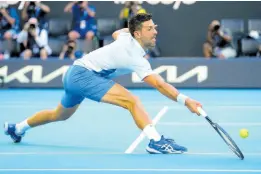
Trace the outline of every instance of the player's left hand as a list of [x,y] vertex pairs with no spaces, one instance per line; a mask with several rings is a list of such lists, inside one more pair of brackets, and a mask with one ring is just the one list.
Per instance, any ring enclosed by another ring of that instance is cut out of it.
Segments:
[[196,113],[199,117],[200,115],[200,114],[198,110],[197,111],[197,107],[202,107],[201,103],[199,103],[199,102],[189,98],[187,99],[186,100],[186,105],[189,110],[193,113]]

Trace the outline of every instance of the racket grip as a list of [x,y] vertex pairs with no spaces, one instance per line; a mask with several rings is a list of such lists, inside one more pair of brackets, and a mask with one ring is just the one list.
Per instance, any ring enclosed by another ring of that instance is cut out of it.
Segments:
[[201,116],[206,117],[207,115],[207,114],[201,107],[197,107],[197,109],[199,112]]

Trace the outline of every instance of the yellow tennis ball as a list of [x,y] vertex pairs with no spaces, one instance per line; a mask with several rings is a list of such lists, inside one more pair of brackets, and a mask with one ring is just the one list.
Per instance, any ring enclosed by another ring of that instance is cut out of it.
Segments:
[[249,135],[249,133],[247,129],[241,129],[240,132],[240,136],[243,138],[247,138]]

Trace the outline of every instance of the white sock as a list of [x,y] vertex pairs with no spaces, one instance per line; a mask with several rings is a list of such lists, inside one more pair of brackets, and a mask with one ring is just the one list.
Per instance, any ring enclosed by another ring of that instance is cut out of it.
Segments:
[[15,133],[19,135],[23,134],[24,133],[29,129],[32,128],[28,125],[27,120],[25,120],[17,124],[16,125],[16,129]]
[[146,135],[149,139],[152,139],[156,141],[159,141],[161,138],[160,134],[158,133],[156,129],[153,125],[150,124],[146,126],[143,130]]

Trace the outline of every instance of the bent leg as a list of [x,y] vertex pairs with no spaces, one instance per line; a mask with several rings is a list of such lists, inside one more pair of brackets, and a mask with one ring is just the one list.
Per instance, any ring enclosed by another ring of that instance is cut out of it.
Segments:
[[103,102],[108,103],[123,107],[124,108],[129,110],[132,115],[135,122],[138,127],[142,130],[148,125],[151,124],[151,121],[148,114],[145,110],[137,96],[132,95],[127,89],[118,84],[116,84],[103,96],[102,101]]
[[16,125],[16,133],[18,134],[22,134],[28,130],[30,128],[42,125],[53,122],[66,120],[72,116],[79,106],[82,101],[83,101],[84,97],[73,94],[66,92],[65,93],[60,104],[54,109],[48,110],[44,110],[37,113],[23,121],[17,124]]
[[67,119],[71,117],[77,109],[80,106],[78,105],[74,106],[70,108],[66,108],[61,104],[59,104],[55,109],[51,110],[44,110],[37,113],[31,117],[27,119],[27,122],[30,127],[35,127],[37,126],[46,124],[52,122],[58,121],[62,121]]
[[13,140],[15,143],[19,143],[21,141],[22,137],[26,131],[30,128],[56,121],[66,120],[67,119],[75,112],[79,105],[75,105],[74,107],[68,108],[63,107],[60,103],[55,110],[47,110],[41,111],[37,113],[31,117],[17,124],[10,124],[6,122],[4,125],[4,130],[6,135],[10,135],[10,136]]
[[66,119],[70,118],[77,109],[79,105],[76,105],[70,108],[66,108],[61,104],[59,104],[55,109],[49,110],[44,110],[36,113],[32,116],[21,122],[17,124],[16,125],[16,133],[19,135],[21,135],[25,133],[28,129],[38,126],[53,122],[66,120]]

